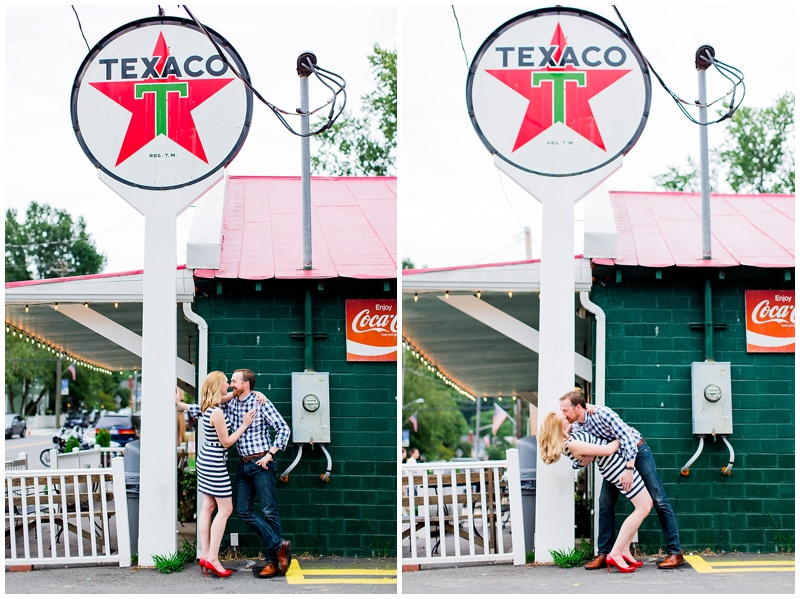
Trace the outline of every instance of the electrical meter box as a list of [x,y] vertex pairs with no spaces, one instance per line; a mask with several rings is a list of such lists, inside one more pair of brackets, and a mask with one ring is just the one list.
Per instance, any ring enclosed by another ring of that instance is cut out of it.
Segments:
[[732,434],[732,408],[730,362],[693,362],[692,367],[692,413],[693,435],[727,435]]
[[311,372],[294,372],[292,376],[292,440],[296,443],[330,443],[330,411],[329,388],[329,373]]

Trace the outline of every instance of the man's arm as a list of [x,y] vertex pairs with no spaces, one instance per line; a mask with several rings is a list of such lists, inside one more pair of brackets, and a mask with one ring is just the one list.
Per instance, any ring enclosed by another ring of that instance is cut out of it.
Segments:
[[624,491],[629,491],[633,483],[633,472],[638,451],[637,446],[638,440],[635,436],[630,426],[625,423],[616,412],[607,407],[603,407],[596,410],[593,417],[600,420],[606,428],[610,431],[610,435],[619,440],[621,449],[626,461],[625,471],[620,478],[620,482]]
[[283,418],[271,402],[268,399],[259,409],[259,417],[264,418],[271,428],[277,431],[274,440],[274,445],[268,449],[267,455],[257,461],[256,464],[266,469],[269,463],[274,460],[278,451],[285,450],[288,443],[290,432],[290,428]]

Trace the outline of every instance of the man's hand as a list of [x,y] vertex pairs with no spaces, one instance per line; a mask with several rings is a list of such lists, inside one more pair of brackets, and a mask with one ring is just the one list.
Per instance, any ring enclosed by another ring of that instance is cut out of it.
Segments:
[[633,480],[633,471],[629,470],[625,470],[619,479],[622,486],[623,492],[628,492],[632,488]]
[[271,453],[268,451],[266,455],[255,463],[264,469],[268,469],[270,462],[274,459]]

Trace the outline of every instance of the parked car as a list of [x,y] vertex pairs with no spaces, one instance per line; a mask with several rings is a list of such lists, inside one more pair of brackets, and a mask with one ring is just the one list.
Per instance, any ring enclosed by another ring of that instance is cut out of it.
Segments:
[[5,438],[8,439],[17,434],[21,438],[26,435],[26,420],[18,414],[5,414]]
[[140,420],[138,416],[134,415],[107,413],[99,418],[95,426],[95,434],[102,429],[108,430],[112,442],[124,447],[129,442],[139,438],[140,432]]
[[89,421],[88,416],[85,411],[74,410],[68,413],[66,417],[65,425],[69,428],[77,427],[84,428],[89,427]]

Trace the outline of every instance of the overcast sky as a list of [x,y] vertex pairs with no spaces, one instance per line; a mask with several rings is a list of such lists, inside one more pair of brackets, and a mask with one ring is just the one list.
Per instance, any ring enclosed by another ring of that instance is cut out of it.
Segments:
[[[487,7],[455,5],[464,51],[459,40],[457,23],[450,5],[401,8],[401,67],[401,257],[411,258],[417,267],[439,267],[525,259],[523,227],[531,226],[533,256],[540,255],[540,204],[494,167],[491,155],[482,144],[468,117],[465,92],[468,67],[486,37],[508,20],[524,12],[553,4],[523,4]],[[746,87],[745,106],[767,107],[782,93],[795,88],[795,38],[798,33],[794,11],[790,6],[680,5],[651,5],[646,6],[617,5],[641,51],[672,90],[685,101],[695,101],[699,82],[693,60],[698,47],[707,43],[715,48],[717,59],[744,71]],[[651,113],[641,138],[625,158],[621,169],[606,182],[607,190],[656,191],[653,176],[666,172],[666,166],[683,164],[688,154],[699,157],[699,133],[653,77]],[[709,101],[723,95],[732,85],[711,68],[707,73]],[[609,4],[568,4],[593,12],[620,26],[620,21]],[[582,202],[576,208],[576,253],[582,250]],[[708,128],[711,148],[721,142],[722,124]]]
[[[99,250],[109,258],[104,272],[120,272],[144,267],[144,218],[98,179],[97,172],[77,142],[70,119],[70,92],[77,72],[88,51],[70,5],[5,7],[5,205],[23,213],[32,200],[67,209],[74,217],[83,216]],[[305,51],[315,52],[320,66],[341,75],[347,80],[348,108],[358,109],[361,95],[373,89],[368,57],[375,42],[386,48],[396,48],[397,10],[395,6],[328,7],[224,6],[188,5],[194,15],[229,41],[244,61],[256,89],[270,102],[289,111],[299,106],[299,80],[296,70],[296,58]],[[300,175],[300,139],[287,131],[268,108],[256,100],[251,129],[243,148],[229,168],[230,175]],[[157,15],[157,4],[136,6],[75,6],[88,44],[92,47],[110,32],[131,21]],[[194,211],[192,207],[178,218],[178,264],[185,263],[185,244]],[[311,78],[311,108],[322,104],[330,93]],[[181,6],[162,4],[168,15],[189,18]],[[221,183],[209,194],[221,194]],[[299,118],[291,122],[299,130]]]
[[[547,4],[518,3],[512,6],[455,5],[462,39],[450,4],[358,6],[354,7],[190,6],[195,15],[227,39],[242,57],[259,92],[285,110],[299,106],[299,81],[294,67],[301,51],[315,51],[320,65],[346,77],[349,108],[358,108],[360,95],[373,88],[367,57],[374,42],[398,49],[400,78],[399,199],[400,256],[410,258],[419,266],[445,266],[525,259],[523,227],[531,226],[534,258],[540,253],[540,205],[497,170],[468,119],[465,94],[468,65],[487,36],[511,17]],[[70,91],[77,71],[88,50],[69,4],[43,7],[5,7],[5,112],[6,116],[5,205],[23,212],[32,200],[48,203],[85,218],[91,235],[108,258],[106,273],[143,268],[144,218],[98,180],[96,170],[83,153],[72,130],[69,113]],[[717,58],[745,72],[747,106],[765,107],[795,85],[796,14],[791,6],[679,5],[617,6],[643,52],[668,85],[682,98],[693,102],[698,89],[693,55],[702,43],[714,46]],[[699,134],[653,78],[652,111],[640,140],[625,158],[623,168],[607,181],[611,190],[655,190],[653,176],[685,161],[687,154],[698,155]],[[256,101],[252,128],[243,149],[229,168],[231,174],[262,175],[300,175],[300,140],[285,130],[265,106]],[[130,7],[76,5],[90,47],[114,29],[133,20],[156,15],[157,5]],[[178,263],[185,262],[185,244],[194,211],[191,207],[178,220]],[[730,83],[709,70],[709,100],[725,93]],[[573,4],[596,13],[619,25],[619,19],[609,4]],[[181,6],[163,5],[169,15],[187,17]],[[721,140],[722,126],[710,129],[711,147]],[[577,207],[578,245],[582,240],[582,206]],[[325,95],[312,85],[312,106]],[[222,194],[220,184],[210,194]]]

